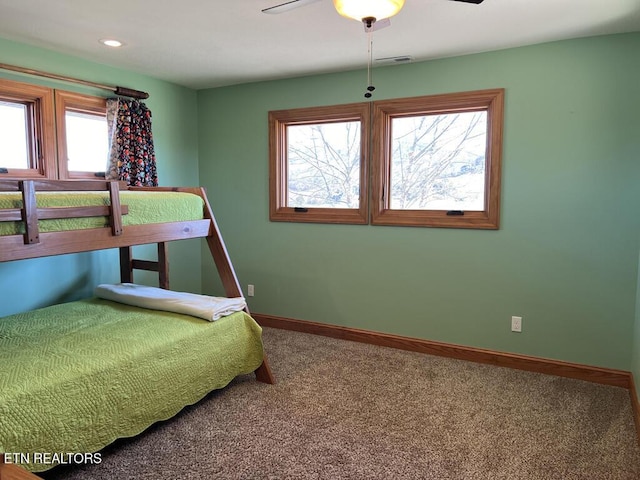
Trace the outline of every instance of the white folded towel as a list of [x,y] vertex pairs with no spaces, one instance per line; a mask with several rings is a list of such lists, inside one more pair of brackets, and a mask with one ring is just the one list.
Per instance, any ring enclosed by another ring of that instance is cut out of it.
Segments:
[[201,295],[183,292],[176,292],[159,288],[127,283],[118,284],[100,284],[95,289],[95,296],[117,302],[149,309],[168,311],[198,317],[210,321],[215,321],[222,317],[246,309],[246,300],[242,297],[229,298]]

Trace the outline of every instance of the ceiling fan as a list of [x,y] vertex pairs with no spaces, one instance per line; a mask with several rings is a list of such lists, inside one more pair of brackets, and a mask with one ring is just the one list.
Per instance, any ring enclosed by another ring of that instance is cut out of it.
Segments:
[[[391,21],[388,19],[398,13],[404,5],[405,0],[333,0],[334,7],[340,15],[362,22],[365,30],[369,34],[368,64],[367,68],[368,76],[368,84],[366,93],[364,94],[365,98],[371,98],[372,92],[376,88],[372,85],[371,76],[371,67],[373,59],[372,46],[372,39],[371,35],[373,31],[389,26]],[[260,10],[264,13],[269,14],[278,14],[319,1],[321,0],[288,0],[282,3]],[[485,0],[448,0],[458,2],[476,4],[480,4]]]
[[[279,14],[300,7],[313,3],[320,1],[321,0],[289,0],[282,3],[274,5],[270,7],[260,10],[264,13],[269,14]],[[465,3],[477,4],[481,4],[484,0],[448,0],[451,1],[455,1]],[[403,2],[399,2],[402,4]]]

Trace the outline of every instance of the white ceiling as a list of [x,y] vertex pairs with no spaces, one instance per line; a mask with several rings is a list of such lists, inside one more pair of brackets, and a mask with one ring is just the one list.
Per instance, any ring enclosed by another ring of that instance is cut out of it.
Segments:
[[[0,0],[0,37],[33,45],[142,73],[193,88],[203,88],[328,72],[364,68],[367,62],[367,37],[361,24],[337,15],[331,0],[323,0],[277,15],[266,15],[260,11],[283,0]],[[506,48],[563,39],[621,32],[640,31],[640,0],[486,0],[480,6],[446,0],[406,0],[403,10],[391,20],[392,26],[373,33],[374,58],[410,55],[416,61]],[[122,49],[109,49],[97,40],[113,36],[126,44]]]

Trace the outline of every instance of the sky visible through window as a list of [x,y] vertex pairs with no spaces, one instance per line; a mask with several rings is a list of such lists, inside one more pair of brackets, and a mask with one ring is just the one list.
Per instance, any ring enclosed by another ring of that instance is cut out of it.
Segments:
[[[68,170],[82,172],[104,172],[106,168],[108,145],[107,123],[105,116],[67,110],[65,116],[67,140]],[[0,101],[0,167],[12,169],[25,169],[34,168],[29,164],[28,119],[28,109],[26,105],[15,102]]]
[[65,115],[67,142],[68,170],[84,172],[104,172],[107,164],[108,136],[107,120],[104,116],[67,110]]
[[0,167],[16,169],[25,169],[29,168],[28,148],[27,137],[27,106],[17,103],[0,101]]

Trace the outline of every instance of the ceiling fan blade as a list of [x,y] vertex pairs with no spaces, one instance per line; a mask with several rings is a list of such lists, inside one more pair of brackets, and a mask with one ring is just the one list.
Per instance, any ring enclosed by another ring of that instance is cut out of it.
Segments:
[[289,1],[263,9],[262,8],[262,13],[271,14],[279,14],[300,7],[319,1],[320,0],[289,0]]
[[480,4],[485,0],[451,0],[454,1],[466,3],[479,4]]
[[374,22],[371,26],[372,27],[367,27],[367,24],[363,22],[365,32],[373,32],[379,30],[383,28],[390,27],[391,23],[389,18],[385,18]]

